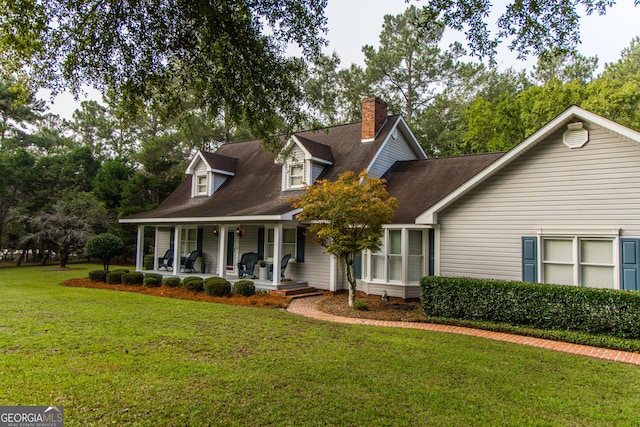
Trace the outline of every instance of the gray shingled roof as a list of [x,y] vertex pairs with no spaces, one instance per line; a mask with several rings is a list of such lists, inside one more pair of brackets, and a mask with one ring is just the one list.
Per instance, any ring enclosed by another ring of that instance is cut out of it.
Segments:
[[[189,177],[156,209],[131,216],[126,219],[160,219],[230,217],[280,215],[293,211],[290,200],[302,191],[281,191],[281,165],[275,163],[274,158],[263,151],[259,139],[223,145],[214,153],[202,153],[211,165],[223,170],[235,170],[235,176],[229,178],[212,196],[191,198],[191,177]],[[393,223],[413,223],[418,215],[501,155],[495,154],[398,162],[386,174],[389,192],[398,199],[400,206]],[[361,143],[361,126],[359,122],[316,131],[304,131],[295,134],[298,139],[313,155],[325,160],[332,160],[334,164],[326,167],[319,179],[336,180],[341,173],[349,170],[358,173],[366,168],[394,125],[399,120],[399,116],[390,116],[375,141]]]
[[387,182],[387,189],[390,194],[398,199],[398,208],[391,223],[400,224],[414,223],[416,217],[464,183],[470,178],[503,155],[505,153],[488,153],[483,154],[410,161],[396,162],[383,177]]

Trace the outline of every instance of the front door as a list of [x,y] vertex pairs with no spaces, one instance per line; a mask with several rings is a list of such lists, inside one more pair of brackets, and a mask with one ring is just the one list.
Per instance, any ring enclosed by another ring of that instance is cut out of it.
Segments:
[[235,235],[234,230],[229,230],[227,237],[226,260],[226,270],[231,272],[235,271]]

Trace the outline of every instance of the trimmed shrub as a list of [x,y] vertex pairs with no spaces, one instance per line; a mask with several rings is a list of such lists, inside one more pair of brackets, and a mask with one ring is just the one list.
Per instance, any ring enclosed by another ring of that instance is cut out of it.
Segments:
[[110,260],[123,253],[125,248],[124,242],[118,237],[110,233],[103,233],[88,240],[85,246],[84,251],[85,256],[90,257],[95,257],[101,259],[103,262],[104,270],[109,270]]
[[213,296],[218,296],[218,297],[231,295],[231,285],[228,281],[223,278],[216,277],[212,277],[204,280],[204,290],[206,294]]
[[123,285],[139,285],[143,283],[143,277],[144,277],[143,273],[139,272],[129,272],[131,273],[126,273],[121,276],[121,280]]
[[528,283],[461,278],[430,277],[421,279],[421,298],[423,311],[427,316],[499,322],[552,330],[569,330],[634,339],[640,338],[640,292]]
[[162,275],[160,274],[152,273],[148,273],[144,275],[143,285],[146,287],[160,287],[162,283]]
[[153,270],[154,266],[154,262],[155,258],[153,254],[148,254],[143,256],[143,268],[146,270]]
[[180,286],[181,280],[177,277],[166,277],[162,280],[162,284],[163,286],[172,287],[176,287]]
[[256,289],[253,281],[249,280],[241,280],[234,283],[233,288],[234,292],[239,295],[247,297],[255,295]]
[[203,279],[199,277],[195,276],[189,276],[185,278],[184,278],[182,282],[182,287],[186,289],[186,290],[190,290],[198,292],[200,292],[204,290],[203,283]]
[[106,283],[109,284],[122,284],[122,275],[127,274],[129,270],[115,270],[111,272],[109,272],[106,276]]
[[90,281],[95,282],[106,282],[106,277],[109,272],[110,271],[104,270],[93,270],[95,271],[90,271],[89,274]]
[[353,307],[355,310],[364,311],[369,311],[369,307],[367,302],[363,300],[356,300],[354,303]]

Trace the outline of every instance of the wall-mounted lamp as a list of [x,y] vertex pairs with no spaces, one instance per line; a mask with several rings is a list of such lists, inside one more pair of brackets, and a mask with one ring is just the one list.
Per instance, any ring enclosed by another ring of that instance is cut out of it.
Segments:
[[242,231],[238,226],[235,230],[235,234],[239,237],[242,237],[243,232]]
[[219,232],[219,230],[218,226],[214,226],[213,229],[213,235],[218,236]]

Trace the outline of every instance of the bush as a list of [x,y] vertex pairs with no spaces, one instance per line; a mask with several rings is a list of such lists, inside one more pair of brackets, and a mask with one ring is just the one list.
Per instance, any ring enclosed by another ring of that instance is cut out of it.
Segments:
[[233,289],[236,294],[247,297],[255,295],[256,289],[253,281],[249,280],[241,280],[233,284]]
[[185,278],[184,278],[182,282],[182,287],[187,290],[191,290],[193,291],[200,292],[204,290],[203,283],[203,279],[199,277],[195,276],[189,276]]
[[162,280],[162,284],[163,286],[172,287],[176,287],[180,286],[181,280],[177,277],[166,277]]
[[421,279],[421,297],[423,313],[428,316],[498,322],[551,330],[569,330],[634,339],[640,339],[640,292],[575,287],[571,286],[540,284],[460,278],[431,277]]
[[144,275],[143,285],[146,287],[160,287],[162,283],[162,275],[160,274],[152,273],[148,273]]
[[95,271],[90,271],[89,274],[90,281],[95,282],[106,282],[106,277],[109,272],[110,271],[104,270],[93,270]]
[[144,277],[143,273],[139,272],[132,272],[130,273],[125,273],[121,276],[121,280],[123,285],[139,285],[143,283],[143,277]]
[[127,272],[129,271],[121,270],[115,270],[111,272],[109,272],[106,276],[106,283],[109,284],[122,284],[122,275],[129,273]]
[[228,281],[223,278],[216,277],[212,277],[205,280],[204,285],[204,290],[206,294],[213,296],[227,296],[231,295],[231,285]]
[[353,307],[355,310],[364,311],[368,311],[369,309],[368,303],[366,301],[362,300],[356,300],[354,303]]
[[154,261],[155,259],[153,254],[148,254],[143,256],[143,268],[146,270],[153,270],[154,266]]
[[123,253],[125,248],[124,242],[118,237],[110,233],[103,233],[88,240],[85,246],[84,253],[87,257],[95,257],[103,261],[104,270],[108,270],[111,259]]

